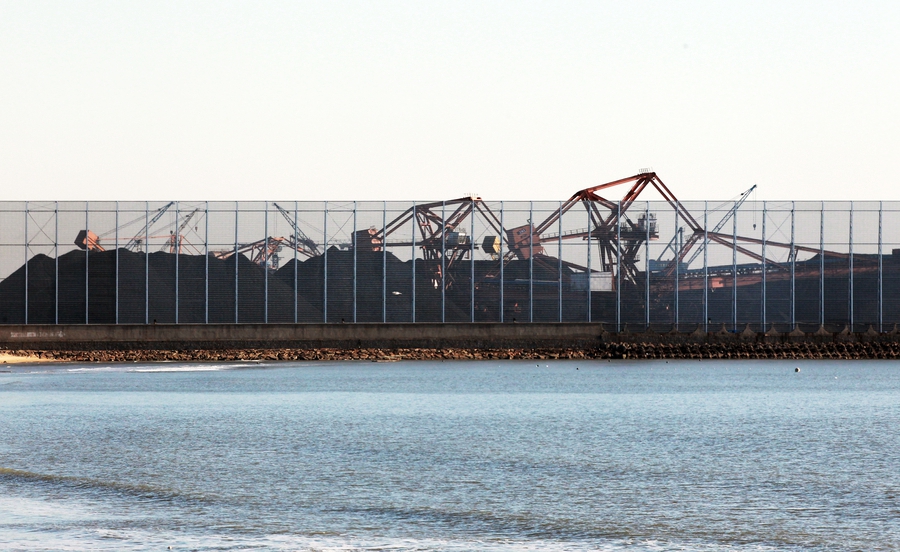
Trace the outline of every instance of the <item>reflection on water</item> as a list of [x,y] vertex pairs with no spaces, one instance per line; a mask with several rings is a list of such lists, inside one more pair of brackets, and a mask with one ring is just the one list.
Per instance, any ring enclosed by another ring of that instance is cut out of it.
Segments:
[[786,550],[891,549],[900,546],[900,376],[895,362],[802,362],[765,362],[504,362],[301,363],[260,365],[183,363],[18,367],[0,375],[0,549],[180,550]]

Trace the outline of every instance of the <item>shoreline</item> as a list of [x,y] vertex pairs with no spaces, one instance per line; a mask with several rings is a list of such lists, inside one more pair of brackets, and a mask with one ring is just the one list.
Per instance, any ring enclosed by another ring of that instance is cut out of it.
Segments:
[[37,363],[57,362],[57,359],[48,358],[44,358],[37,353],[32,351],[16,351],[10,352],[0,352],[0,366],[5,365],[30,364]]
[[11,349],[0,352],[0,364],[67,362],[237,361],[325,361],[364,360],[385,362],[407,360],[609,360],[615,359],[646,360],[684,360],[695,359],[718,360],[743,359],[808,359],[813,360],[832,359],[855,360],[900,358],[900,342],[865,342],[701,343],[602,343],[586,348],[400,348],[363,347],[359,348],[287,348],[157,349],[153,348],[114,350]]

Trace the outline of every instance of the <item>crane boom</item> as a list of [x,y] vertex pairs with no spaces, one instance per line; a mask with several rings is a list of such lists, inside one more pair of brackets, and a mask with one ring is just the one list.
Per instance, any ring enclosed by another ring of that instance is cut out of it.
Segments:
[[[153,226],[167,211],[175,202],[169,202],[168,204],[160,208],[148,222],[145,227],[145,232],[149,233],[149,228]],[[143,242],[147,240],[147,236],[137,235],[130,239],[125,248],[132,251],[139,247]]]
[[185,216],[183,220],[175,232],[171,234],[167,242],[163,247],[162,250],[166,250],[168,248],[170,253],[180,253],[183,238],[182,233],[192,219],[200,209],[195,209]]
[[[717,234],[728,221],[734,216],[736,212],[755,189],[757,186],[754,184],[751,188],[742,193],[740,197],[731,208],[716,225],[710,233],[713,234]],[[697,257],[709,243],[709,239],[707,238],[703,242],[703,247],[696,249],[684,266],[689,266]]]
[[276,203],[272,203],[289,224],[295,233],[297,245],[295,248],[298,252],[305,253],[307,256],[312,257],[317,256],[321,254],[318,249],[318,245],[303,232],[295,222],[288,211],[283,208]]

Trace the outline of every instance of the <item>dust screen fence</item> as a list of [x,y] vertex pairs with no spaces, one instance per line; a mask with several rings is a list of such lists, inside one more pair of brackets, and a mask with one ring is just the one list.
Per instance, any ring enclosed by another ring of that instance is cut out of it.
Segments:
[[454,200],[411,202],[0,202],[0,324],[152,324],[505,322],[602,322],[611,330],[742,330],[834,328],[890,330],[900,317],[900,202],[826,202],[686,201],[674,206],[666,201],[605,202],[487,201],[472,197]]

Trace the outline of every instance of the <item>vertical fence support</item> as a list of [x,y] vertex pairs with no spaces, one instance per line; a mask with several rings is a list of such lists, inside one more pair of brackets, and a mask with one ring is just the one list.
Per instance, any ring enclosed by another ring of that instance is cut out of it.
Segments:
[[674,323],[673,327],[677,332],[679,328],[679,290],[680,268],[681,234],[679,226],[680,222],[679,210],[675,209],[675,229],[673,254],[674,270]]
[[591,270],[591,236],[592,232],[591,221],[591,208],[590,204],[587,204],[586,215],[587,213],[587,271],[586,275],[587,295],[587,322],[592,322],[592,311],[591,280],[592,273]]
[[474,323],[475,321],[475,258],[475,226],[474,222],[475,218],[475,201],[473,197],[472,202],[472,208],[470,226],[470,270],[471,286],[470,321]]
[[703,301],[703,321],[705,330],[708,334],[710,330],[709,325],[709,284],[708,261],[708,201],[704,201],[704,232],[703,255],[704,292]]
[[54,278],[54,320],[57,325],[59,322],[59,204],[58,200],[55,204],[54,214],[55,212],[55,222],[54,249],[55,265],[54,269],[55,273]]
[[412,272],[411,295],[411,322],[416,323],[416,232],[418,221],[416,203],[413,201],[412,212],[411,243],[411,258]]
[[[23,238],[24,246],[24,270],[25,274],[24,289],[24,323],[27,325],[29,321],[28,313],[29,309],[28,294],[29,288],[28,284],[29,276],[29,250],[28,227],[28,222],[29,212],[28,201],[25,202],[24,223],[24,234]],[[85,245],[88,246],[89,242],[87,235],[85,237]]]
[[767,298],[766,288],[767,270],[766,243],[767,236],[766,231],[767,202],[763,200],[762,219],[761,231],[762,237],[762,263],[761,286],[761,332],[766,332],[767,320],[766,298]]
[[734,213],[732,218],[733,222],[732,264],[733,273],[732,286],[732,328],[734,332],[737,332],[737,323],[738,318],[737,311],[737,250],[736,246],[737,240],[737,229],[738,207],[735,201],[734,209]]
[[791,331],[796,327],[796,297],[795,293],[796,287],[796,262],[797,252],[795,246],[795,202],[791,201],[791,225],[790,248],[789,257],[791,261],[790,268],[790,319]]
[[263,261],[264,283],[264,294],[263,317],[263,322],[268,324],[268,285],[269,265],[270,261],[269,252],[271,244],[268,231],[268,201],[264,201],[264,240]]
[[387,293],[386,289],[387,262],[387,235],[384,233],[387,225],[386,216],[386,201],[383,201],[383,205],[382,242],[381,246],[383,255],[382,280],[382,323],[387,323],[387,318],[386,314],[387,310]]
[[239,324],[239,240],[239,205],[237,201],[235,203],[235,224],[234,247],[234,256],[233,254],[235,268],[234,277],[234,322]]
[[[499,308],[499,319],[501,323],[504,322],[504,312],[505,308],[504,297],[504,264],[505,266],[504,257],[505,253],[503,247],[505,236],[501,235],[500,238],[500,250],[499,254],[500,270]],[[500,225],[501,231],[504,227],[504,204],[501,200],[500,209]]]
[[205,226],[204,235],[204,316],[204,323],[209,324],[209,203],[207,200],[204,205],[204,222]]
[[851,332],[854,330],[854,263],[853,238],[853,228],[854,202],[851,200],[849,214],[849,263],[848,286],[848,312],[849,328]]
[[533,323],[533,283],[534,279],[533,268],[533,258],[534,254],[533,249],[534,227],[533,220],[533,201],[529,201],[529,206],[529,269],[529,312],[528,321]]
[[884,331],[883,326],[883,233],[883,202],[879,200],[878,231],[878,264],[877,301],[878,309],[877,316],[878,332],[881,333]]
[[651,319],[650,318],[650,264],[649,260],[650,256],[649,248],[651,224],[649,215],[650,213],[650,204],[648,200],[645,204],[645,243],[644,247],[645,257],[645,331],[649,332]]
[[621,208],[622,204],[621,200],[617,202],[616,231],[616,252],[617,256],[616,265],[616,332],[621,332],[621,287],[622,283],[621,274],[622,265],[621,258],[622,254],[621,249],[621,218],[622,212]]
[[[90,247],[88,246],[89,242],[87,235],[85,237],[85,284],[85,324],[90,324],[89,315],[89,259]],[[85,202],[85,231],[87,232],[89,228],[89,202]],[[26,237],[26,243],[27,241],[27,235]]]
[[824,326],[824,307],[825,295],[824,288],[825,278],[824,265],[825,267],[824,258],[825,258],[824,251],[824,201],[822,201],[820,208],[820,274],[819,297],[819,322],[820,326]]
[[353,291],[352,296],[352,319],[353,323],[357,323],[357,253],[358,249],[357,236],[357,202],[353,201],[353,231],[351,243],[353,248],[353,258],[352,287]]
[[298,231],[298,202],[294,200],[294,222],[293,226],[294,234],[293,261],[294,259],[293,298],[293,320],[294,324],[298,324],[298,255],[297,246],[299,238]]
[[174,320],[177,325],[179,321],[179,264],[181,244],[180,227],[179,221],[180,217],[180,203],[176,203],[175,232],[172,237],[173,240],[172,245],[175,251],[175,307]]
[[558,322],[562,322],[563,316],[563,295],[562,290],[563,286],[562,271],[562,258],[563,254],[562,245],[562,203],[560,200],[558,208],[558,279],[557,283],[558,289]]
[[441,215],[441,287],[441,322],[445,323],[445,301],[446,279],[446,264],[445,260],[446,254],[446,227],[445,210],[446,204],[442,200]]
[[119,324],[119,203],[117,200],[115,203],[115,278],[115,324]]
[[328,213],[328,203],[327,200],[324,204],[323,223],[323,238],[324,242],[323,249],[323,323],[328,323],[328,318],[327,314],[328,312],[328,233],[327,229]]
[[150,324],[149,315],[149,202],[145,202],[145,233],[143,242],[145,251],[145,324]]

